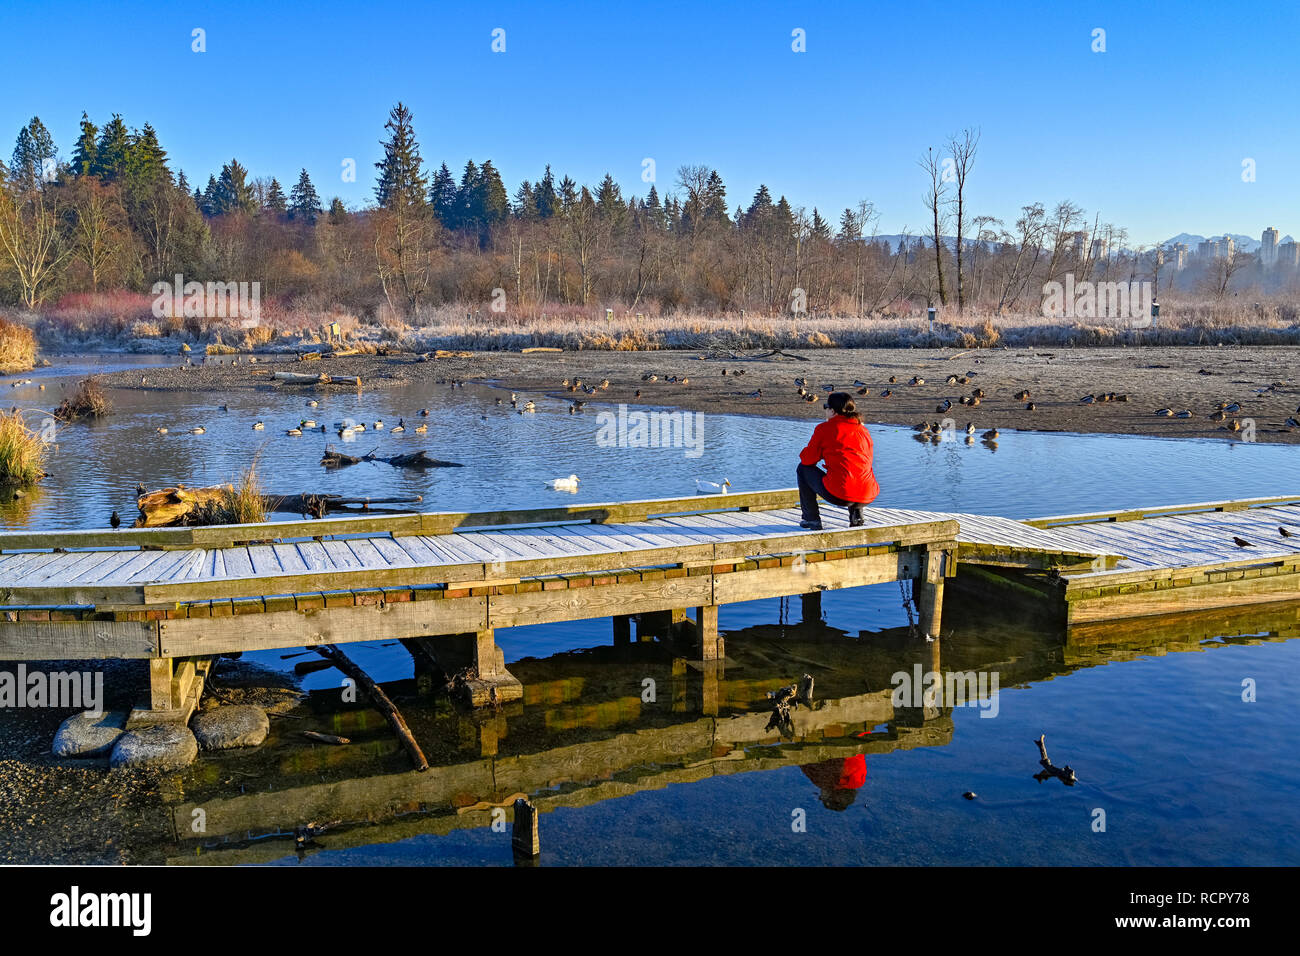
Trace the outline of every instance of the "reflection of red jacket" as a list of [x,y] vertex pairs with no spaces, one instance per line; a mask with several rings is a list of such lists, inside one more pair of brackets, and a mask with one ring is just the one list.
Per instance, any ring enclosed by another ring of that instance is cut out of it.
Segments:
[[826,476],[824,483],[827,491],[844,501],[855,503],[869,503],[879,494],[879,488],[873,473],[873,443],[867,428],[857,420],[839,414],[817,425],[808,446],[800,453],[800,462],[805,465],[815,465],[824,460],[826,464]]
[[842,762],[834,759],[808,765],[800,766],[806,777],[822,790],[857,790],[865,784],[867,771],[864,755],[859,753],[846,758]]

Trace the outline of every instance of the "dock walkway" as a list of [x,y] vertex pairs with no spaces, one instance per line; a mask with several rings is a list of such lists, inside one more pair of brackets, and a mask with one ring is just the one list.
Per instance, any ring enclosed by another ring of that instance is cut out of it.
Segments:
[[[387,639],[425,641],[441,663],[473,669],[475,702],[519,695],[493,637],[495,628],[611,616],[617,636],[627,636],[632,616],[647,633],[677,632],[695,607],[694,631],[701,661],[722,660],[726,651],[716,623],[719,605],[879,583],[912,581],[921,629],[939,634],[945,580],[969,569],[983,583],[1013,582],[1061,605],[1067,624],[1300,597],[1300,496],[1021,520],[982,515],[889,508],[867,508],[865,526],[849,529],[844,511],[827,507],[823,532],[801,530],[794,488],[734,495],[566,506],[526,511],[368,516],[236,526],[0,534],[0,660],[149,659],[152,674],[150,705],[140,715],[189,715],[212,657],[245,651]],[[1279,534],[1289,524],[1299,537]]]

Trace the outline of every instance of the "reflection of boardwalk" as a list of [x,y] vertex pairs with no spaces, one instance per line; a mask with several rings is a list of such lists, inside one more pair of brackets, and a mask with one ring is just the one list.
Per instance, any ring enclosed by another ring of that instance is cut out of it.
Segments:
[[[933,707],[894,707],[893,677],[919,666],[939,672],[997,671],[1003,691],[1102,663],[1253,641],[1300,637],[1300,606],[1276,605],[1193,614],[1181,624],[1162,620],[1136,627],[1086,625],[1068,630],[1063,652],[1060,634],[1006,624],[971,631],[958,622],[955,635],[929,645],[900,629],[850,637],[815,620],[793,625],[763,625],[729,633],[728,661],[709,665],[684,658],[675,642],[634,642],[512,664],[526,689],[523,700],[491,715],[408,705],[407,716],[434,766],[424,774],[412,773],[373,713],[360,707],[338,713],[336,695],[314,694],[322,728],[349,734],[357,742],[345,749],[306,745],[296,737],[300,722],[257,754],[217,755],[192,768],[184,782],[185,800],[167,809],[181,845],[158,848],[174,863],[266,862],[293,852],[292,829],[311,821],[343,821],[320,842],[332,850],[490,826],[494,806],[508,809],[515,795],[524,794],[544,813],[734,774],[799,767],[813,783],[825,784],[865,755],[868,767],[895,751],[948,745],[956,732],[950,700]],[[815,708],[793,711],[794,737],[767,730],[771,692],[806,670],[816,676]],[[227,778],[227,767],[254,773],[262,783],[243,792]],[[206,831],[199,837],[189,828],[197,808],[204,810]],[[656,700],[642,699],[647,676],[656,682]],[[870,800],[869,775],[860,802]]]
[[728,496],[568,506],[521,512],[398,515],[242,526],[0,535],[0,660],[144,658],[151,661],[151,699],[139,719],[182,719],[193,708],[207,660],[218,654],[329,643],[436,637],[450,659],[475,669],[470,693],[477,702],[513,699],[520,691],[494,644],[495,628],[607,617],[625,634],[629,616],[668,615],[673,626],[693,607],[699,659],[716,660],[726,656],[716,619],[719,605],[881,583],[913,581],[920,628],[939,634],[945,581],[962,569],[964,583],[978,591],[1001,587],[1042,597],[1071,624],[1296,597],[1300,586],[1300,538],[1281,537],[1277,527],[1300,521],[1300,498],[1218,503],[1025,521],[986,516],[882,508],[868,509],[866,527],[847,528],[845,515],[829,508],[826,531],[798,529],[793,489]]

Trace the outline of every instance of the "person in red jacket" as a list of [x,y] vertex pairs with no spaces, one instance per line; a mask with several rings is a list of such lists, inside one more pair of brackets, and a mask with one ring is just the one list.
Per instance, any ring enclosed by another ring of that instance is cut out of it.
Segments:
[[[818,495],[834,504],[849,508],[850,526],[863,525],[863,507],[878,495],[879,487],[872,471],[873,443],[850,395],[843,392],[833,392],[826,403],[827,420],[817,426],[807,447],[801,452],[797,475],[802,513],[801,527],[813,530],[822,530]],[[823,472],[817,464],[823,461],[827,468]]]

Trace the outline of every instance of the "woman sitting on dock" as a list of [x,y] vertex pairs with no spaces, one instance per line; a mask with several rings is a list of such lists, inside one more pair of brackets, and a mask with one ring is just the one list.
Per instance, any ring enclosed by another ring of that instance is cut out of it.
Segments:
[[[826,405],[827,420],[817,426],[807,447],[801,452],[797,475],[802,513],[801,527],[811,530],[822,530],[817,495],[834,504],[849,508],[850,527],[863,525],[863,507],[877,496],[879,488],[872,470],[873,448],[872,440],[849,394],[844,392],[835,392],[829,395]],[[825,461],[827,471],[822,471],[817,465]]]

